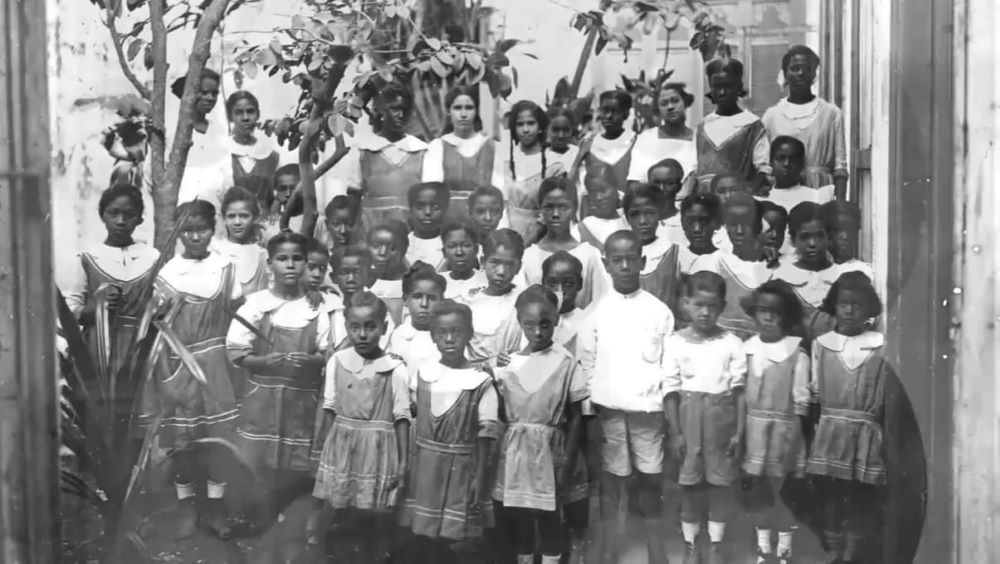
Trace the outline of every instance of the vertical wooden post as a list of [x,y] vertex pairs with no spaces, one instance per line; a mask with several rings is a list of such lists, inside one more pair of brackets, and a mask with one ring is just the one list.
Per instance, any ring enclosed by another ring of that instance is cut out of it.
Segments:
[[49,215],[49,141],[45,1],[0,0],[0,167],[0,561],[7,563],[44,564],[58,562],[60,554],[58,504],[58,403],[54,345],[55,323]]

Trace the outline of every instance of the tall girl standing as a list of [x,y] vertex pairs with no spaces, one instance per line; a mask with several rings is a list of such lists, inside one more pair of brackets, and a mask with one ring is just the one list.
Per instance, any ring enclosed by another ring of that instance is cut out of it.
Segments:
[[656,164],[666,158],[674,159],[679,164],[681,169],[689,174],[697,168],[697,154],[694,131],[686,125],[686,111],[694,102],[694,96],[687,92],[684,83],[670,82],[661,85],[656,92],[656,108],[660,121],[660,126],[640,133],[635,141],[627,178],[630,184],[647,182],[647,172]]
[[268,137],[256,134],[261,114],[259,101],[251,92],[241,90],[233,93],[227,99],[225,104],[227,115],[232,127],[231,135],[227,139],[226,146],[230,156],[230,163],[227,163],[227,186],[239,186],[249,191],[257,200],[261,210],[270,210],[274,197],[274,177],[279,165],[279,155]]
[[250,295],[238,312],[241,317],[255,326],[263,338],[234,320],[225,341],[232,364],[249,371],[248,390],[241,407],[238,433],[247,457],[263,478],[266,499],[257,518],[266,523],[296,496],[309,491],[310,451],[313,439],[318,400],[323,384],[323,370],[330,337],[329,318],[322,309],[311,305],[302,288],[306,259],[306,239],[299,234],[284,232],[268,241],[268,259],[273,277],[271,288]]
[[[183,448],[195,440],[210,437],[234,440],[238,414],[233,371],[226,357],[225,344],[230,317],[225,313],[241,295],[241,287],[236,279],[234,266],[219,254],[210,251],[210,243],[214,234],[216,211],[210,202],[198,200],[181,205],[176,212],[178,216],[186,210],[189,214],[179,233],[184,252],[166,263],[158,275],[155,286],[158,299],[173,301],[176,314],[168,321],[184,346],[194,355],[208,383],[198,382],[177,356],[170,354],[160,355],[157,367],[161,419],[160,446],[178,451],[173,461],[174,484],[180,505],[177,533],[179,537],[191,536],[199,519],[218,537],[227,538],[230,534],[222,501],[226,486],[225,468],[220,461],[202,458]],[[199,504],[196,497],[201,488],[194,483],[203,475],[206,479],[207,503]]]
[[[581,148],[581,164],[583,168],[583,181],[594,179],[601,179],[618,189],[624,189],[630,167],[632,150],[636,140],[636,135],[633,131],[624,129],[624,122],[628,117],[632,107],[632,96],[622,90],[612,90],[601,93],[599,100],[599,117],[603,131],[583,142]],[[580,183],[581,190],[584,184]]]
[[807,46],[795,45],[786,52],[781,61],[782,73],[788,88],[788,96],[763,113],[762,122],[772,139],[782,135],[789,135],[802,141],[806,146],[804,184],[813,188],[834,185],[837,199],[845,199],[848,176],[848,166],[843,115],[839,108],[827,101],[814,95],[812,89],[820,62],[819,56]]
[[545,146],[545,132],[548,125],[548,116],[536,103],[526,100],[521,100],[512,106],[508,119],[508,128],[510,132],[510,150],[504,165],[507,214],[510,228],[517,232],[528,245],[537,239],[541,227],[538,221],[538,192],[541,182],[547,177],[555,176],[566,170],[563,161],[554,157]]
[[260,290],[267,288],[270,271],[267,264],[267,253],[259,241],[261,228],[257,221],[260,217],[259,201],[248,190],[235,186],[226,191],[222,204],[222,213],[225,229],[225,238],[213,240],[212,248],[235,266],[237,279],[241,286],[243,295],[247,296]]
[[453,221],[464,221],[467,215],[467,203],[469,195],[479,186],[502,186],[503,178],[495,169],[496,143],[482,133],[482,121],[479,114],[478,87],[458,84],[445,95],[445,106],[449,114],[443,136],[428,143],[424,181],[439,181],[444,183],[449,190],[451,198],[447,219]]

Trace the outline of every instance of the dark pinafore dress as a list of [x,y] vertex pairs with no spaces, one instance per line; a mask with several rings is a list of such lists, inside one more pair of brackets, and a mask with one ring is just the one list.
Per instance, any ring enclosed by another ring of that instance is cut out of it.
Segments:
[[[247,458],[255,467],[302,472],[311,471],[310,454],[314,441],[315,421],[324,380],[322,367],[302,368],[293,376],[269,376],[250,373],[247,382],[248,391],[241,406],[238,433]],[[303,328],[290,328],[272,324],[271,313],[265,313],[258,328],[271,343],[256,339],[254,345],[254,356],[262,356],[275,352],[283,353],[300,352],[317,355],[317,321],[315,317]]]
[[432,413],[430,384],[418,376],[416,407],[417,415],[414,430],[415,443],[413,447],[406,492],[406,501],[400,513],[400,524],[417,535],[433,538],[464,540],[482,536],[485,528],[494,526],[495,516],[488,486],[493,482],[487,478],[484,484],[478,510],[469,505],[471,488],[477,465],[476,444],[479,433],[478,405],[485,392],[494,385],[492,378],[487,378],[474,389],[462,391],[460,397],[443,414],[436,416]]
[[370,232],[373,227],[391,219],[397,219],[408,225],[408,192],[410,187],[422,181],[423,163],[426,150],[408,152],[402,162],[396,165],[387,160],[381,151],[360,149],[359,159],[363,194],[362,199],[362,224],[366,233]]
[[753,155],[755,144],[761,135],[767,135],[764,126],[760,119],[746,125],[738,132],[718,146],[706,135],[703,123],[698,125],[696,132],[696,145],[698,160],[697,175],[699,190],[708,191],[713,177],[720,174],[731,174],[748,181],[756,175],[757,171],[753,161]]
[[678,259],[679,246],[671,245],[669,249],[665,252],[656,268],[648,273],[640,274],[640,287],[654,296],[669,307],[673,311],[677,311],[677,300],[679,295],[681,275]]
[[468,198],[477,187],[491,185],[496,149],[496,143],[491,139],[487,138],[474,156],[466,157],[459,153],[458,148],[442,139],[444,183],[450,193],[450,202],[445,221],[453,221],[464,222],[468,216]]
[[[222,438],[234,441],[238,411],[234,382],[238,372],[228,359],[226,349],[226,337],[230,324],[229,316],[225,312],[231,308],[231,296],[236,280],[234,267],[230,264],[223,269],[222,281],[218,290],[210,299],[179,292],[162,279],[157,282],[161,293],[166,297],[182,301],[175,315],[168,322],[184,345],[195,357],[207,380],[207,386],[198,381],[171,350],[164,345],[157,363],[158,384],[162,417],[159,437],[161,445],[170,448],[182,448],[194,440],[205,438]],[[155,401],[156,395],[148,394],[147,398]]]
[[757,334],[755,321],[742,309],[741,301],[755,290],[757,285],[750,282],[749,284],[739,277],[733,269],[727,264],[726,260],[719,260],[719,274],[726,283],[726,295],[725,306],[717,321],[719,326],[732,332],[744,341]]
[[746,429],[746,448],[743,465],[744,470],[748,475],[781,478],[789,476],[800,477],[804,475],[806,448],[802,427],[797,417],[793,393],[795,371],[804,354],[799,348],[783,360],[765,359],[763,373],[758,373],[751,352],[748,361],[748,373],[746,389],[747,412]]
[[[590,146],[583,150],[584,154],[581,164],[584,170],[584,182],[593,178],[603,179],[608,185],[623,191],[626,187],[632,152],[637,136],[633,136],[632,141],[624,155],[617,162],[611,163],[605,162],[597,157],[589,150]],[[584,190],[580,196],[580,218],[585,217],[590,214],[590,207],[586,192]],[[629,134],[626,131],[623,135]]]
[[274,199],[273,191],[274,185],[274,175],[279,166],[279,154],[273,150],[265,159],[254,161],[254,167],[249,171],[244,170],[239,161],[239,157],[231,154],[231,165],[234,185],[241,187],[253,193],[265,210],[269,209]]

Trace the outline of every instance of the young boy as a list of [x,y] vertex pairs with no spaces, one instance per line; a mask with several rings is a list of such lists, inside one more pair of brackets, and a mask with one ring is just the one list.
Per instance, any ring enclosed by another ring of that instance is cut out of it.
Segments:
[[684,245],[685,241],[681,225],[679,211],[676,204],[678,195],[681,189],[685,171],[677,160],[668,158],[660,161],[650,167],[647,174],[648,183],[660,189],[663,195],[661,206],[660,231],[659,236],[675,244]]
[[687,243],[680,248],[679,259],[681,274],[690,274],[704,270],[718,272],[718,261],[724,252],[714,243],[713,235],[722,228],[721,203],[718,197],[713,194],[693,194],[686,197],[681,203],[681,220]]
[[359,211],[359,202],[357,198],[345,195],[337,195],[326,206],[324,210],[324,220],[323,225],[325,233],[325,242],[327,247],[331,252],[336,249],[354,245],[364,240],[364,234],[358,229]]
[[477,230],[469,223],[449,223],[442,228],[441,232],[444,260],[444,276],[447,281],[447,288],[444,294],[445,298],[467,303],[470,295],[481,291],[487,286],[486,273],[478,268],[479,242]]
[[801,202],[808,201],[822,204],[834,199],[834,186],[830,185],[816,188],[801,185],[802,173],[805,166],[805,146],[800,140],[790,136],[778,136],[771,142],[770,151],[770,160],[774,176],[774,186],[766,198],[790,211]]
[[509,355],[517,351],[521,338],[521,332],[514,314],[514,304],[521,289],[513,282],[520,270],[524,249],[524,241],[518,233],[510,229],[502,228],[491,233],[484,242],[485,261],[484,268],[487,284],[482,290],[472,292],[466,297],[473,316],[474,335],[469,345],[469,360],[475,363],[484,363],[496,366],[504,364]]
[[730,197],[723,207],[724,224],[733,248],[732,253],[724,253],[720,259],[718,272],[725,282],[728,296],[725,307],[719,319],[719,324],[722,328],[730,330],[740,338],[745,340],[756,333],[754,320],[742,309],[741,300],[752,293],[756,288],[770,277],[770,272],[767,268],[760,238],[762,228],[761,203],[747,194],[739,193]]
[[634,187],[625,197],[624,211],[630,227],[638,236],[643,245],[643,254],[645,265],[640,274],[640,283],[642,288],[672,308],[676,305],[676,296],[680,274],[678,264],[679,245],[661,236],[661,211],[666,204],[664,193],[656,186],[649,184],[641,184]]
[[419,261],[438,269],[443,263],[441,232],[442,224],[450,202],[450,192],[442,182],[424,182],[411,187],[408,194],[411,231],[408,236],[409,244],[406,254],[406,261],[411,265]]
[[618,189],[601,177],[593,177],[585,180],[586,195],[590,213],[579,222],[579,241],[588,243],[599,249],[603,249],[604,242],[611,233],[627,228],[627,224],[619,209],[620,201]]
[[641,288],[640,277],[645,261],[642,255],[642,243],[635,231],[623,230],[612,234],[605,243],[605,264],[614,288],[593,305],[586,331],[580,333],[577,349],[578,359],[603,431],[601,491],[601,503],[608,515],[613,514],[614,529],[605,532],[601,562],[616,562],[617,542],[624,533],[625,518],[624,503],[629,476],[636,470],[639,510],[646,518],[647,540],[652,562],[667,562],[660,522],[665,423],[663,412],[664,354],[663,343],[674,327],[674,316],[669,307]]

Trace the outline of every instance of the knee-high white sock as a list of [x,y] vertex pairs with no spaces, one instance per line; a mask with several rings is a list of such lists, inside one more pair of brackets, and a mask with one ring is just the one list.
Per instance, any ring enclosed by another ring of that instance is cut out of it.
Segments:
[[226,486],[225,482],[220,483],[209,480],[207,483],[207,499],[222,499],[224,496]]
[[759,528],[756,530],[758,547],[762,553],[769,554],[772,552],[771,533],[770,529]]
[[684,541],[689,544],[694,544],[701,530],[701,523],[696,523],[682,522],[682,533]]
[[790,554],[792,550],[793,536],[794,531],[790,530],[788,531],[779,531],[778,536],[778,540],[777,555],[781,556],[783,555]]
[[726,527],[726,523],[723,522],[709,521],[708,524],[709,537],[712,543],[722,542],[724,539]]
[[175,488],[178,500],[183,500],[191,498],[196,495],[195,489],[193,483],[175,483]]

